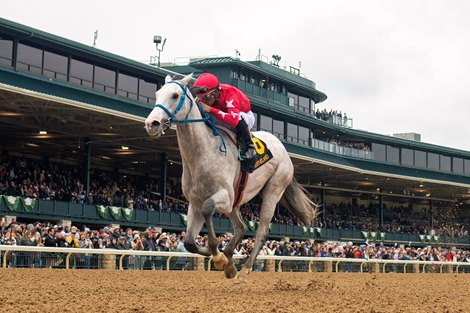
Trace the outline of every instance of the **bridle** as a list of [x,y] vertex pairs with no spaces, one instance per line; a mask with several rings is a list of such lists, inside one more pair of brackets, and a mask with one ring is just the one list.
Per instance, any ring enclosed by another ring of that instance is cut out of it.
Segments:
[[[159,103],[155,104],[154,108],[160,108],[168,115],[168,119],[164,122],[162,126],[163,128],[162,133],[170,127],[174,123],[188,123],[207,122],[212,131],[213,135],[221,137],[222,142],[219,147],[219,151],[223,152],[226,156],[227,151],[224,139],[218,132],[215,126],[213,121],[211,120],[206,112],[204,112],[201,105],[197,103],[196,104],[203,118],[197,119],[187,119],[193,107],[195,101],[193,99],[188,93],[188,87],[183,85],[177,81],[168,81],[167,84],[171,83],[176,84],[183,90],[182,94],[176,108],[173,113],[169,111],[166,107]],[[190,106],[189,110],[184,119],[177,119],[176,114],[180,111],[184,104],[187,97],[190,101]]]
[[[178,103],[176,108],[172,114],[166,107],[159,103],[155,104],[154,108],[159,108],[163,110],[168,116],[168,118],[164,125],[166,129],[170,127],[173,123],[186,123],[205,122],[209,120],[209,118],[207,115],[200,119],[187,119],[193,107],[194,101],[191,96],[188,95],[188,86],[183,86],[180,82],[176,81],[168,81],[167,84],[171,83],[176,84],[183,90],[183,92]],[[190,101],[190,106],[189,110],[184,119],[176,119],[176,114],[180,111],[183,106],[187,96]],[[198,104],[197,105],[201,112],[203,108]]]

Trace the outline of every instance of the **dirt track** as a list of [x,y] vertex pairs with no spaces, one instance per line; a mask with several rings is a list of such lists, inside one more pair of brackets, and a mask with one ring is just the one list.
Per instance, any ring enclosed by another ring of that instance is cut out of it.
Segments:
[[238,285],[224,278],[221,272],[112,271],[93,270],[6,269],[0,271],[0,312],[160,312],[344,312],[470,312],[470,274],[404,274],[312,273],[252,273],[247,284]]

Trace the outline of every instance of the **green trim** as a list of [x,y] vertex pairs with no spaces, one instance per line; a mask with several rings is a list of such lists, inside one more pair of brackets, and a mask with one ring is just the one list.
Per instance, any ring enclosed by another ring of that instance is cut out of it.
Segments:
[[259,223],[256,221],[250,221],[249,220],[248,225],[249,230],[253,232],[257,230],[258,226]]
[[187,224],[187,215],[185,214],[180,213],[181,220],[184,225],[186,226]]
[[10,196],[2,195],[4,196],[2,196],[5,202],[7,208],[11,211],[16,211],[19,205],[20,201],[20,197]]
[[97,205],[95,206],[99,217],[103,219],[107,219],[109,214],[108,213],[108,208],[105,206],[101,205]]
[[108,206],[108,209],[110,214],[113,219],[117,220],[121,219],[122,214],[121,210],[122,211],[120,207],[114,206]]
[[130,221],[133,218],[134,214],[134,209],[132,208],[122,208],[122,214],[124,218],[126,221]]
[[32,198],[26,197],[28,198],[21,198],[21,199],[23,206],[24,210],[28,212],[33,212],[34,209],[36,204],[37,200],[36,198]]

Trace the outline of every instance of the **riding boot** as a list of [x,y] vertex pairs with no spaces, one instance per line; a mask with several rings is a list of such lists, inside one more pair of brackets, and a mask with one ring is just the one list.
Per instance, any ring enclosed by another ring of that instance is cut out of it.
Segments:
[[256,154],[253,143],[250,131],[247,124],[242,117],[236,127],[238,135],[238,139],[240,151],[240,158],[242,166],[242,171],[246,172],[247,171],[251,173],[253,172],[256,160],[255,158]]

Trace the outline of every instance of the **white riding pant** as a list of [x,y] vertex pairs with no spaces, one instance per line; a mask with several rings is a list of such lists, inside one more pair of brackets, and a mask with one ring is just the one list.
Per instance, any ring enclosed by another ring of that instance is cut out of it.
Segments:
[[247,124],[249,128],[249,130],[251,130],[255,123],[255,117],[252,111],[251,110],[248,112],[240,112],[240,118],[243,118]]

